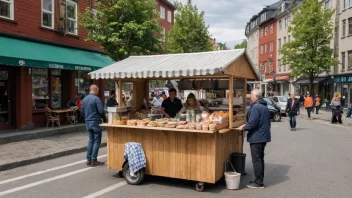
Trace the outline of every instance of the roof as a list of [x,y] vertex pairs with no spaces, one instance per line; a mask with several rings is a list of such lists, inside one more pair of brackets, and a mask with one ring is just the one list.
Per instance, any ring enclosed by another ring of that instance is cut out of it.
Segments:
[[[105,79],[122,78],[157,78],[161,77],[166,78],[191,76],[212,75],[222,72],[234,62],[245,54],[245,49],[236,49],[234,50],[229,50],[193,53],[159,55],[139,56],[131,56],[128,58],[96,71],[90,73],[91,79],[97,79],[101,78]],[[247,65],[250,65],[251,69],[259,79],[258,73],[249,60]]]
[[177,9],[176,6],[167,0],[159,0],[160,2],[166,5],[175,10]]

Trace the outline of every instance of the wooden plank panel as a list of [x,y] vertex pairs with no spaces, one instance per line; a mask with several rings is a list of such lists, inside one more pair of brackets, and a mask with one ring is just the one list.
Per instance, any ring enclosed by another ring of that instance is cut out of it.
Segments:
[[168,132],[169,136],[169,151],[170,159],[169,157],[170,177],[171,177],[175,178],[176,176],[176,144],[176,132]]
[[179,133],[175,136],[176,148],[176,152],[175,150],[176,156],[176,165],[175,163],[176,178],[183,178],[182,167],[182,137],[184,133]]
[[258,80],[258,77],[253,69],[249,63],[249,62],[245,56],[243,55],[234,62],[230,64],[231,65],[224,69],[224,73],[230,75],[232,75],[237,78],[246,78],[254,80]]
[[234,94],[233,85],[233,77],[234,76],[230,75],[229,80],[229,128],[233,128],[233,92]]

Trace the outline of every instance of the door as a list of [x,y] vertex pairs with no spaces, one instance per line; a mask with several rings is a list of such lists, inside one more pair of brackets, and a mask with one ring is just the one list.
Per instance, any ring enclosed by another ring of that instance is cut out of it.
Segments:
[[11,108],[10,101],[10,90],[9,77],[9,73],[7,69],[5,68],[0,67],[0,131],[3,130],[7,130],[11,128],[11,123],[10,106]]

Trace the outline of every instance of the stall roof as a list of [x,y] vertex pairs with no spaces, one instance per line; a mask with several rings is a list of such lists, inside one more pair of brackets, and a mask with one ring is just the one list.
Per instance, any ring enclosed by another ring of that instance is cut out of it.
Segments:
[[193,76],[201,76],[219,74],[230,74],[239,77],[251,79],[259,79],[259,75],[247,56],[244,49],[237,49],[235,50],[213,51],[209,52],[191,53],[141,56],[131,56],[128,58],[98,70],[90,73],[91,79],[108,79],[139,78],[167,78]]

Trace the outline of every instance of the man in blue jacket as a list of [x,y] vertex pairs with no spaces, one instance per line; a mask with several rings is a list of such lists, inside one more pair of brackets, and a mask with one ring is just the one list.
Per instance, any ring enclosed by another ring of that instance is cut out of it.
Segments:
[[89,133],[89,140],[87,150],[87,165],[94,166],[100,166],[105,163],[97,161],[98,152],[101,142],[102,133],[101,129],[99,125],[102,119],[106,121],[104,108],[102,103],[99,97],[98,98],[99,88],[94,84],[90,86],[90,94],[83,99],[81,110],[81,114],[85,119],[86,123],[86,127]]
[[263,179],[264,181],[264,150],[266,143],[271,141],[271,134],[270,130],[271,126],[270,119],[270,113],[268,109],[266,101],[262,97],[262,93],[259,89],[254,89],[251,93],[251,99],[252,103],[250,108],[247,114],[247,124],[240,127],[240,131],[248,131],[247,137],[247,141],[250,143],[250,147],[255,178],[255,180],[250,182],[247,186],[249,188],[264,188]]

